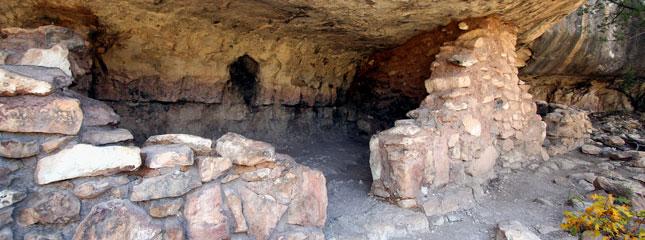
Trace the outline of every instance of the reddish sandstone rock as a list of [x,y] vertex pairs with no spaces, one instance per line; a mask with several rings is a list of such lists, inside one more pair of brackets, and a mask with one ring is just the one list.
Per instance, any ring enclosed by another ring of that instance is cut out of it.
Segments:
[[288,206],[281,204],[274,199],[259,195],[252,191],[246,188],[240,188],[238,190],[240,194],[244,208],[244,211],[249,228],[248,233],[257,240],[264,240],[268,239],[278,223],[279,220],[286,211]]
[[152,220],[144,210],[127,200],[112,200],[95,205],[82,222],[78,226],[73,237],[74,240],[85,240],[89,239],[98,240],[121,240],[125,239],[138,240],[152,240],[161,239],[162,231],[162,226]]
[[191,168],[185,172],[175,169],[170,172],[157,176],[145,178],[138,184],[132,187],[132,193],[130,197],[130,201],[144,201],[148,200],[182,196],[191,190],[202,185],[200,179],[199,174],[195,168]]
[[178,144],[172,144],[168,145],[152,145],[141,148],[141,153],[143,157],[144,165],[149,168],[160,168],[167,167],[184,166],[188,166],[193,165],[194,160],[193,157],[193,151],[188,147],[184,145]]
[[80,200],[68,191],[52,191],[37,192],[27,201],[27,207],[21,210],[18,215],[18,222],[22,225],[30,225],[38,223],[49,224],[67,223],[79,217],[80,209]]
[[201,182],[208,182],[217,178],[220,176],[232,167],[232,163],[230,159],[221,157],[201,156],[197,158],[197,164],[200,172]]
[[58,133],[72,135],[77,134],[83,121],[83,115],[78,100],[59,96],[60,95],[50,95],[45,97],[30,96],[0,97],[0,131],[15,132],[27,132]]
[[216,141],[216,151],[223,157],[230,159],[235,165],[253,166],[265,162],[271,162],[275,161],[275,148],[269,144],[264,142],[248,139],[236,133],[227,133]]
[[229,239],[228,224],[228,219],[222,212],[222,199],[221,186],[217,183],[211,183],[201,187],[201,188],[194,192],[187,195],[184,209],[184,213],[187,223],[187,231],[190,239]]
[[320,171],[316,171],[300,167],[301,171],[298,184],[294,193],[295,194],[294,198],[291,202],[287,215],[287,219],[288,223],[303,226],[308,226],[323,227],[326,219],[327,203],[327,194],[325,178]]

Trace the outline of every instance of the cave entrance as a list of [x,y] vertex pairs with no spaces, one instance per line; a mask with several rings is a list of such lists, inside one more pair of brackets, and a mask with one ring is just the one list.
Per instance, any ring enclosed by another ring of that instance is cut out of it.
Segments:
[[259,72],[259,66],[258,62],[248,55],[246,54],[236,59],[233,63],[229,65],[229,70],[230,80],[233,86],[239,93],[247,106],[252,106],[257,90],[257,76]]

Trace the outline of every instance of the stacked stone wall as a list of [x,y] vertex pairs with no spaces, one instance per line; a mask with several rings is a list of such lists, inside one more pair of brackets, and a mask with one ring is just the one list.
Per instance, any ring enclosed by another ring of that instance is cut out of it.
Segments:
[[[520,168],[526,162],[548,158],[542,146],[545,136],[545,124],[536,113],[536,106],[527,90],[528,86],[518,79],[515,58],[516,31],[494,17],[481,20],[462,21],[458,26],[463,32],[456,41],[444,43],[432,66],[432,75],[425,83],[428,95],[418,108],[408,113],[409,119],[396,121],[395,127],[375,135],[370,142],[370,163],[373,175],[372,194],[389,199],[404,207],[422,206],[430,194],[441,188],[476,188],[494,176],[496,166],[506,168]],[[472,197],[472,192],[465,195]]]

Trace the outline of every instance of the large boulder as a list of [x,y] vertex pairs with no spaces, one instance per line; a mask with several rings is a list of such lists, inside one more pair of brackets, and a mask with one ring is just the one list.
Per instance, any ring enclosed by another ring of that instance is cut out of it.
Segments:
[[136,147],[110,146],[100,147],[84,144],[77,144],[70,148],[64,149],[57,153],[40,159],[37,164],[35,174],[35,179],[38,184],[45,184],[57,181],[81,177],[107,175],[123,171],[131,171],[137,169],[141,164],[140,149]]
[[0,97],[0,131],[13,132],[28,132],[57,133],[71,135],[77,134],[83,121],[83,114],[81,110],[79,101],[75,99],[55,95],[43,96],[45,97],[30,96]]
[[11,96],[28,94],[33,95],[47,95],[58,89],[69,86],[73,82],[72,78],[66,75],[60,69],[25,65],[0,65],[0,96]]

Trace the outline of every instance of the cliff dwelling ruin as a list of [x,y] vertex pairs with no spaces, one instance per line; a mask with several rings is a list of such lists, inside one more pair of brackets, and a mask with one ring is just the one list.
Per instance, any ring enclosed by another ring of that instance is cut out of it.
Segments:
[[[249,239],[302,240],[337,239],[579,239],[594,239],[594,229],[571,230],[564,211],[583,212],[605,196],[635,213],[645,210],[645,17],[645,3],[637,0],[479,1],[311,0],[117,0],[0,0],[0,239]],[[617,240],[628,234],[645,234],[642,216],[633,217],[619,235],[604,230],[597,233]]]

